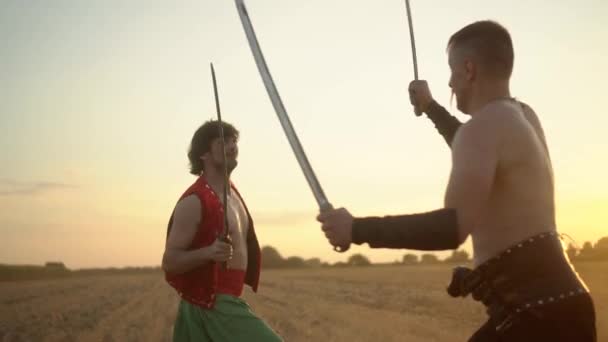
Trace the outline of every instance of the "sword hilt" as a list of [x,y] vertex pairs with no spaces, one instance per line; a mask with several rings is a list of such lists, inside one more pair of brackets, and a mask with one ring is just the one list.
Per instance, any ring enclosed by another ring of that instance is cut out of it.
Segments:
[[[221,234],[219,237],[219,239],[223,242],[227,243],[232,244],[232,240],[229,234]],[[228,268],[228,263],[229,262],[225,261],[221,263],[221,267],[223,271],[227,270]]]
[[[332,210],[334,209],[331,203],[327,202],[320,204],[320,211],[321,213]],[[333,247],[334,251],[342,253],[347,251],[350,247],[349,245],[345,246],[338,246],[334,245]]]

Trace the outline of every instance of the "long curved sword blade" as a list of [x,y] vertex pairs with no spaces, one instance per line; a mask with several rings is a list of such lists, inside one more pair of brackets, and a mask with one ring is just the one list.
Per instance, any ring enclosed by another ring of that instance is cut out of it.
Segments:
[[325,195],[321,186],[309,162],[291,123],[287,113],[268,68],[260,47],[243,0],[235,0],[239,15],[244,29],[259,72],[276,113],[299,164],[312,191],[321,211],[327,210],[333,208]]
[[[413,26],[412,19],[412,15],[410,7],[409,0],[405,0],[405,4],[407,13],[409,30],[413,62],[414,75],[414,79],[417,80],[419,79],[418,75],[418,71],[417,56],[415,43]],[[422,112],[415,107],[415,116],[421,116]]]
[[413,61],[414,74],[415,80],[418,80],[418,71],[417,58],[416,47],[415,43],[413,26],[411,9],[410,7],[409,0],[405,0],[406,10],[407,12],[408,22],[410,37],[411,46]]
[[[261,50],[250,19],[243,0],[235,0],[238,12],[259,72],[280,122],[301,168],[318,204],[320,211],[322,212],[333,208],[325,195],[319,182],[310,164],[295,132],[291,123],[268,68]],[[344,252],[348,250],[350,246],[334,246],[334,250],[340,252]]]

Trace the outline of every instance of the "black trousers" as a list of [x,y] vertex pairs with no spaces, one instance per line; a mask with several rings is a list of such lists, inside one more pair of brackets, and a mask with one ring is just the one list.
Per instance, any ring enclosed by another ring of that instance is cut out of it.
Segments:
[[597,341],[595,310],[591,296],[587,293],[568,298],[527,311],[521,313],[514,317],[511,325],[498,332],[495,328],[502,323],[492,317],[470,338],[468,342],[526,342],[530,341],[545,342],[593,342]]

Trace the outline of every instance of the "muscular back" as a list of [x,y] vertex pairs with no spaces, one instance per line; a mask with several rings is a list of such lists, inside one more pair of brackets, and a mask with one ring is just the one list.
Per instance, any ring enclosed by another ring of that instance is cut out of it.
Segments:
[[[553,176],[551,164],[542,128],[536,115],[531,108],[514,101],[503,100],[493,102],[485,107],[459,130],[455,139],[454,158],[461,158],[457,155],[468,153],[472,150],[463,145],[476,142],[480,144],[488,143],[492,148],[479,158],[492,159],[492,167],[493,173],[483,200],[479,206],[474,218],[464,223],[472,236],[476,265],[481,263],[518,242],[541,232],[555,230],[555,218]],[[467,157],[468,162],[476,162],[475,157]],[[459,198],[466,202],[466,194]]]

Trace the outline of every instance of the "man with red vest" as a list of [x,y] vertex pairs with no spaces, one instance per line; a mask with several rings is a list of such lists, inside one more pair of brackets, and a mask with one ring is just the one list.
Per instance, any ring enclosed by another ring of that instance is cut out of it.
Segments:
[[[257,292],[260,273],[261,254],[252,219],[243,199],[234,185],[230,182],[230,189],[224,197],[224,170],[230,175],[237,165],[239,132],[230,124],[222,123],[226,155],[225,164],[220,133],[220,121],[208,121],[195,132],[188,155],[191,167],[189,172],[200,177],[181,195],[169,222],[166,245],[162,263],[166,281],[175,289],[181,298],[173,333],[173,341],[281,341],[280,337],[262,320],[255,315],[245,301],[240,298],[245,283]],[[221,238],[224,228],[224,213],[223,198],[227,197],[228,241]]]

